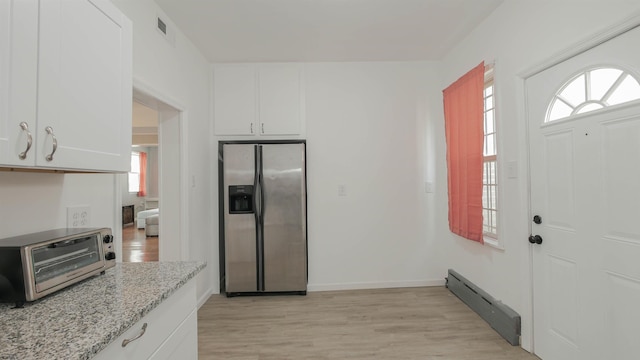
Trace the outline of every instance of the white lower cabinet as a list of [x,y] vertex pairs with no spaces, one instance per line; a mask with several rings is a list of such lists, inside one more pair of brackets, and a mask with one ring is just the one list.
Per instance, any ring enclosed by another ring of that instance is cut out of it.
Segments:
[[197,311],[194,310],[172,335],[164,341],[160,348],[159,347],[149,359],[158,360],[191,359],[198,359],[197,326]]
[[[105,349],[98,353],[94,359],[103,360],[121,359],[125,360],[156,359],[179,359],[184,360],[197,359],[198,355],[197,342],[197,313],[195,281],[190,281],[178,290],[111,343]],[[122,346],[124,340],[130,340],[126,346]]]

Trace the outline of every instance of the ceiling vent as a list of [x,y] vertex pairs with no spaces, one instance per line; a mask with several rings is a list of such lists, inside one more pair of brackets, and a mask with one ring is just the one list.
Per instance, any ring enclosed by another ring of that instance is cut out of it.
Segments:
[[159,34],[173,47],[175,47],[175,34],[173,30],[169,27],[168,23],[159,16],[157,16],[157,26],[156,28]]
[[158,28],[162,33],[166,35],[167,31],[166,24],[161,20],[163,19],[157,18],[157,24]]

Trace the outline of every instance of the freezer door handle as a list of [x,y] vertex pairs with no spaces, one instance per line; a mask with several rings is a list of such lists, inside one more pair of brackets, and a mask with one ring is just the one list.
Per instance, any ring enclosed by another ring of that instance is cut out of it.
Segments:
[[263,162],[263,149],[261,145],[259,145],[259,157],[260,161],[259,168],[259,180],[260,195],[259,193],[260,201],[260,224],[263,228],[264,222],[265,203],[264,190],[264,185]]

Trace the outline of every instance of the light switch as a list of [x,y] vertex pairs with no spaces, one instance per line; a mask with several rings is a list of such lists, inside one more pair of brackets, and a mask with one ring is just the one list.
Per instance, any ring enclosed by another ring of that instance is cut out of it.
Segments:
[[425,193],[433,193],[434,191],[434,183],[432,182],[425,182]]
[[518,174],[517,163],[516,161],[508,161],[506,165],[506,169],[507,177],[513,179],[517,178]]
[[346,189],[346,185],[338,185],[338,196],[347,196]]

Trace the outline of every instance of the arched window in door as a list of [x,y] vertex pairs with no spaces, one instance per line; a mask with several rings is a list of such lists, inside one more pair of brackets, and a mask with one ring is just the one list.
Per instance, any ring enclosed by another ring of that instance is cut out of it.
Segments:
[[569,80],[557,91],[548,108],[545,122],[553,121],[623,103],[640,99],[640,83],[633,75],[622,69],[610,67],[597,67],[580,73]]

